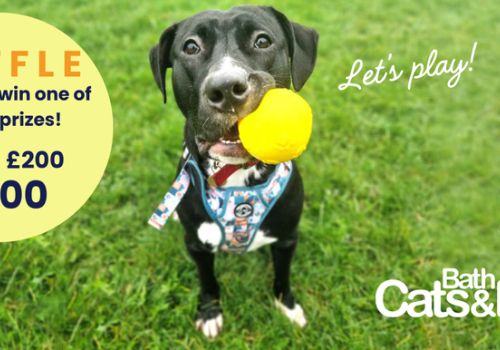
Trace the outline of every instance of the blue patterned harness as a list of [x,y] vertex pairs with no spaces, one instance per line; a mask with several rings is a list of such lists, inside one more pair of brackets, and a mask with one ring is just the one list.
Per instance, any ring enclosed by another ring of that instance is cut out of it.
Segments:
[[222,250],[241,254],[247,251],[262,223],[285,189],[292,174],[292,165],[290,161],[278,164],[265,183],[249,187],[244,186],[223,188],[207,186],[206,179],[197,163],[189,157],[181,170],[174,183],[150,219],[149,224],[160,230],[172,214],[186,193],[191,182],[196,186],[199,186],[201,196],[204,207],[211,218],[220,228],[221,236],[219,247]]

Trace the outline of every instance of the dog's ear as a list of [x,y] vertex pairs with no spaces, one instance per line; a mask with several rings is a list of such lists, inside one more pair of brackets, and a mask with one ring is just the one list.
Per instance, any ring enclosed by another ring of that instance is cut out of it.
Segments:
[[312,73],[314,68],[317,54],[317,47],[319,35],[315,30],[290,21],[288,19],[284,14],[271,7],[267,8],[271,11],[280,24],[286,36],[291,62],[291,73],[293,85],[298,92],[303,86]]
[[157,84],[163,95],[164,104],[167,100],[166,86],[165,77],[167,68],[172,68],[172,63],[170,59],[170,53],[171,49],[175,36],[177,30],[178,24],[174,24],[165,30],[162,34],[160,38],[159,43],[150,50],[149,57],[151,67],[154,78]]

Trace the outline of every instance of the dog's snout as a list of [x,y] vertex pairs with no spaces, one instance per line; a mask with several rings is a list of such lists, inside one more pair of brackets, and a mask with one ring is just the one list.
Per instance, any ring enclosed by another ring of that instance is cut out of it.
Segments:
[[208,77],[205,88],[206,97],[210,106],[222,111],[232,111],[236,110],[246,102],[249,94],[249,89],[248,76],[243,72],[225,73],[222,72],[213,74]]

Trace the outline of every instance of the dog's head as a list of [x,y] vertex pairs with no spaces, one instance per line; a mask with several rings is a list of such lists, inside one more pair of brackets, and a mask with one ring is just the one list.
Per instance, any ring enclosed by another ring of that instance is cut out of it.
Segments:
[[228,163],[240,163],[248,161],[250,157],[239,141],[237,129],[237,122],[255,109],[266,91],[274,87],[282,87],[289,88],[291,83],[299,91],[311,74],[315,64],[318,36],[314,30],[289,21],[284,14],[270,7],[243,6],[234,8],[228,11],[206,11],[175,24],[166,29],[161,36],[158,44],[150,50],[150,61],[155,80],[163,95],[165,103],[167,98],[165,77],[167,68],[173,68],[172,81],[176,102],[186,118],[185,140],[190,151],[194,156],[209,157]]

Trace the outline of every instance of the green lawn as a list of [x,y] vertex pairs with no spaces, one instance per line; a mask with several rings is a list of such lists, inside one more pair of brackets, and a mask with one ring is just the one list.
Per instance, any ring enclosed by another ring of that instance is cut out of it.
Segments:
[[[385,319],[375,309],[374,296],[378,284],[391,277],[405,281],[410,287],[430,289],[444,267],[452,266],[464,271],[483,266],[500,277],[498,126],[499,119],[498,46],[500,9],[497,1],[312,1],[267,2],[282,10],[293,20],[316,28],[321,36],[317,69],[301,93],[311,103],[316,117],[310,149],[298,160],[306,186],[306,204],[301,226],[301,240],[293,266],[293,286],[310,322],[304,331],[295,328],[272,306],[270,253],[267,248],[241,257],[219,254],[216,261],[224,311],[224,333],[214,341],[207,341],[193,326],[198,286],[194,267],[184,248],[181,225],[171,222],[161,234],[146,225],[146,220],[170,184],[181,149],[183,119],[169,90],[170,103],[164,106],[152,79],[147,58],[148,51],[167,25],[206,8],[230,8],[232,1],[215,1],[209,6],[186,1],[56,1],[0,0],[1,11],[21,13],[43,19],[71,35],[92,57],[108,87],[113,106],[115,128],[113,152],[102,183],[86,205],[71,220],[45,235],[25,241],[0,245],[0,349],[291,349],[472,349],[500,349],[500,318]],[[464,73],[456,89],[446,88],[447,78],[420,79],[409,92],[404,80],[356,90],[337,91],[357,57],[374,66],[391,51],[394,62],[407,70],[415,59],[423,61],[434,47],[445,57],[468,58],[473,41],[479,41],[473,71]]]

